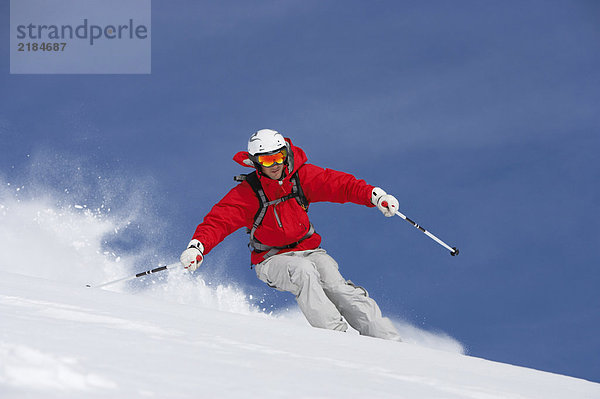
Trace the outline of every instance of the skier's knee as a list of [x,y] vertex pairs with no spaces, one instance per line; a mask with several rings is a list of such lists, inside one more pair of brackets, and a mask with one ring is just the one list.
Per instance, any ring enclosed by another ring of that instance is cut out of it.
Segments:
[[364,295],[365,297],[369,297],[368,292],[364,287],[354,284],[351,280],[347,280],[345,283],[350,286],[359,291],[361,295]]
[[300,279],[303,280],[309,277],[317,277],[319,275],[312,262],[305,260],[300,261],[302,262],[296,262],[293,266],[289,267],[289,271],[291,279],[294,280]]

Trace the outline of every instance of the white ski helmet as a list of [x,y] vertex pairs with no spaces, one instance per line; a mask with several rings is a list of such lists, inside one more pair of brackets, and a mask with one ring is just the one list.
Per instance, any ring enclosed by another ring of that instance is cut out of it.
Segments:
[[277,131],[269,129],[262,129],[259,130],[251,136],[248,142],[248,153],[252,156],[259,154],[269,153],[277,151],[286,146],[286,143],[283,136]]

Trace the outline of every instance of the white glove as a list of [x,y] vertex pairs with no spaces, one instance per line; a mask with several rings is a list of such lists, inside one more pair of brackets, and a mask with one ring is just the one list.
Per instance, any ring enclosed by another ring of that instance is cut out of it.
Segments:
[[372,196],[371,201],[386,217],[390,217],[394,216],[396,212],[399,208],[399,203],[397,199],[393,196],[386,193],[385,191],[378,187],[375,187],[372,191]]
[[192,272],[196,270],[201,264],[203,260],[203,253],[204,249],[203,244],[196,239],[190,241],[187,249],[182,253],[180,257],[180,261],[186,269]]

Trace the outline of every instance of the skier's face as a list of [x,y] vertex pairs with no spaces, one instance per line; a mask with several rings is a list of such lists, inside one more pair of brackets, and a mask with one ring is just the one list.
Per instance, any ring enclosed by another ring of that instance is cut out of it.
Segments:
[[284,168],[284,164],[274,164],[273,166],[269,167],[267,167],[261,166],[262,170],[263,173],[268,177],[274,180],[279,180],[282,176]]

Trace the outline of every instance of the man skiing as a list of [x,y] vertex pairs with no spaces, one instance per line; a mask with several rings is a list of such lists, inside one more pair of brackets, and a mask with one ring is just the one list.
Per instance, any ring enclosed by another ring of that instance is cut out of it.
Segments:
[[239,184],[231,190],[215,205],[198,226],[187,248],[180,257],[181,263],[192,272],[198,268],[207,254],[228,235],[242,227],[246,227],[250,234],[251,262],[259,279],[274,288],[294,294],[301,310],[312,326],[346,332],[348,323],[362,335],[401,341],[399,334],[389,319],[384,317],[375,301],[369,297],[365,289],[345,280],[340,273],[336,261],[320,247],[321,238],[310,223],[307,212],[309,203],[323,201],[342,203],[351,202],[377,208],[387,217],[393,217],[399,206],[397,199],[380,188],[371,186],[349,174],[309,164],[303,150],[275,130],[261,129],[250,137],[247,151],[238,152],[233,159],[243,166],[255,168],[256,172],[238,177]]

